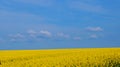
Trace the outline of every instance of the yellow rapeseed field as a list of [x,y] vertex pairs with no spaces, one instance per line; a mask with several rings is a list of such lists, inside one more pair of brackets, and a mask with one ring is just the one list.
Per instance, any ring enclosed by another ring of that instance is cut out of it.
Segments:
[[10,50],[10,51],[8,50],[0,51],[0,67],[120,67],[120,48],[89,48],[85,49],[60,49],[44,50]]

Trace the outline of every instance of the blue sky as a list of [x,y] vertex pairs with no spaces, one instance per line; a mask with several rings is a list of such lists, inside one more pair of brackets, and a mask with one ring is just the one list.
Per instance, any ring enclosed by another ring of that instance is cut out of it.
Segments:
[[0,49],[35,49],[62,48],[74,48],[103,47],[120,47],[120,12],[120,1],[118,0],[69,0],[0,0]]

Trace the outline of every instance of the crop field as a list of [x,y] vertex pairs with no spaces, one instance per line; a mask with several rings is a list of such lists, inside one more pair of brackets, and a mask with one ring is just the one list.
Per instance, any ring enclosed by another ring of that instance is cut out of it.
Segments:
[[0,67],[120,67],[120,48],[90,48],[82,49],[84,48],[80,49],[79,48],[77,49],[59,49],[43,50],[1,50],[0,53]]

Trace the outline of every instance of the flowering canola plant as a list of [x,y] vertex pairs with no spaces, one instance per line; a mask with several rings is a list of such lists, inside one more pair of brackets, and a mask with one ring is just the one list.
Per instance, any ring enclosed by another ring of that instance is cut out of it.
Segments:
[[85,48],[87,49],[81,48],[83,49],[77,48],[79,49],[53,49],[47,50],[49,49],[45,50],[1,50],[0,53],[0,67],[120,67],[120,48]]

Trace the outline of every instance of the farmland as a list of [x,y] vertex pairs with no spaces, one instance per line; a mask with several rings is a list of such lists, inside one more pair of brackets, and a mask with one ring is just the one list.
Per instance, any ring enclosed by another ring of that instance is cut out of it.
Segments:
[[53,49],[47,50],[49,49],[45,50],[1,50],[0,53],[0,67],[120,67],[120,48],[90,48],[82,49],[79,48],[75,49]]

